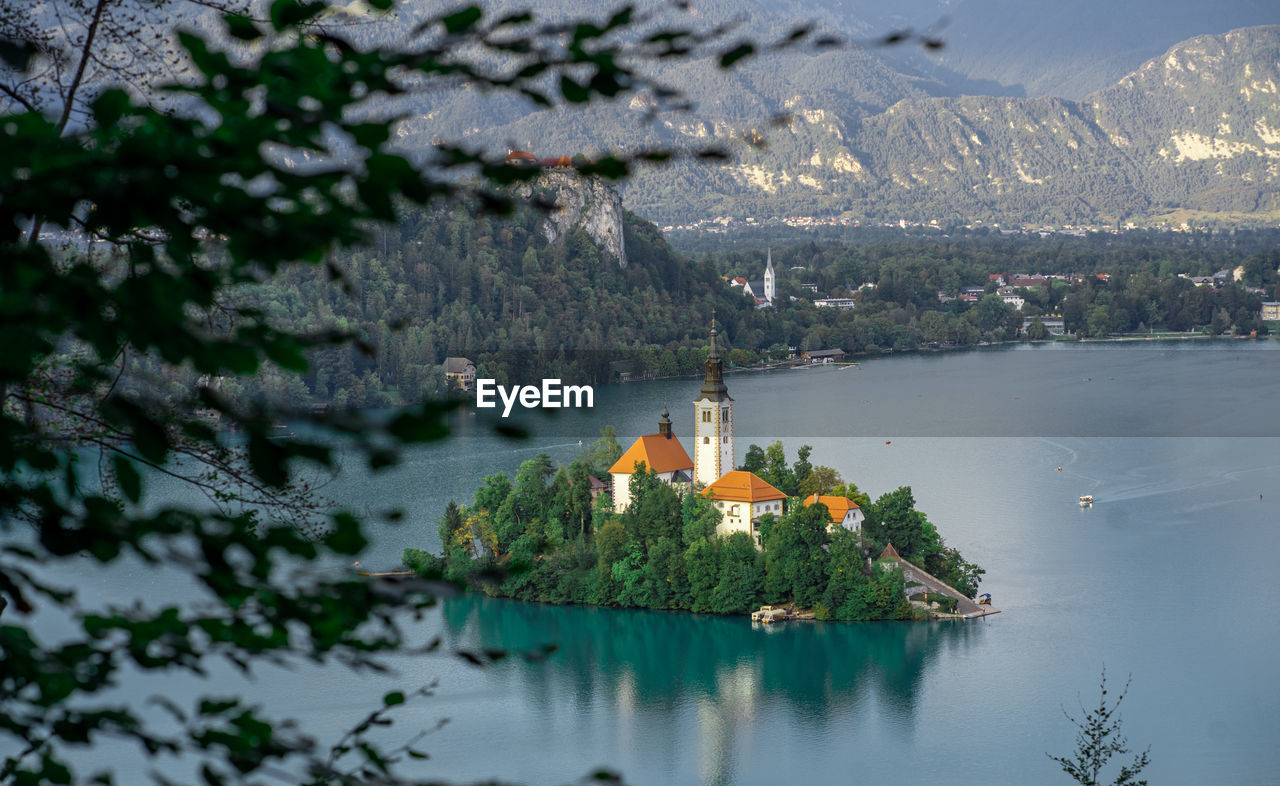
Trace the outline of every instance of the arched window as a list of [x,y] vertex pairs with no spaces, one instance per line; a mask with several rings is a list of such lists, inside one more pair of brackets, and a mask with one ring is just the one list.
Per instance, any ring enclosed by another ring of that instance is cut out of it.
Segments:
[[704,444],[709,444],[709,437],[705,436],[704,437]]

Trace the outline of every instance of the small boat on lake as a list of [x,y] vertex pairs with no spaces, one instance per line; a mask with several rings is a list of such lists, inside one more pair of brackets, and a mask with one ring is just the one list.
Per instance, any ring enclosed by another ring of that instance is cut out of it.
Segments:
[[1079,497],[1079,505],[1082,507],[1090,507],[1093,503],[1094,499],[1092,495],[1084,495]]

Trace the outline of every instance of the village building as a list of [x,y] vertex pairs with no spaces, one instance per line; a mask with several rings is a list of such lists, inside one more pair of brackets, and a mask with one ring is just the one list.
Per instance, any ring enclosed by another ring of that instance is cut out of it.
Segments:
[[[1063,316],[1054,314],[1047,314],[1039,317],[1041,323],[1046,329],[1050,335],[1058,336],[1066,334],[1065,320]],[[1024,317],[1022,327],[1019,332],[1025,336],[1028,332],[1036,317]]]
[[452,388],[468,391],[474,387],[476,376],[476,368],[474,363],[463,357],[446,357],[443,367],[447,384]]
[[630,479],[640,465],[645,471],[652,471],[664,482],[676,487],[677,491],[688,490],[693,479],[694,463],[673,433],[669,414],[664,407],[657,433],[643,436],[637,439],[609,469],[613,509],[620,512],[626,510],[630,503]]
[[1280,321],[1280,301],[1270,301],[1261,303],[1260,318],[1264,321]]
[[845,497],[815,494],[803,499],[803,504],[807,507],[819,503],[826,506],[830,515],[832,527],[840,526],[854,532],[859,532],[861,524],[865,517],[856,502]]
[[847,354],[841,349],[837,348],[836,349],[814,350],[804,352],[801,357],[811,363],[818,363],[823,364],[842,361]]
[[745,293],[753,297],[757,308],[767,308],[773,305],[777,297],[776,288],[776,273],[772,262],[771,249],[767,253],[767,260],[763,278],[755,281],[747,281],[738,276],[731,281],[732,286],[741,286]]
[[787,495],[753,473],[741,470],[734,470],[727,473],[702,491],[703,496],[710,498],[722,515],[722,519],[716,530],[717,535],[729,535],[740,531],[750,535],[757,547],[762,546],[759,531],[759,519],[769,513],[780,518],[783,514],[783,503]]
[[817,307],[832,307],[841,310],[851,310],[855,309],[857,304],[855,298],[829,298],[815,299],[813,304]]

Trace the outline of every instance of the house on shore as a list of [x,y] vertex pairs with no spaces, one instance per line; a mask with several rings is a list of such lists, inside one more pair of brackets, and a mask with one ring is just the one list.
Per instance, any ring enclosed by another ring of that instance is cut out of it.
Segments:
[[845,497],[815,494],[804,498],[803,503],[806,507],[819,503],[823,504],[827,509],[830,515],[832,527],[839,526],[854,532],[859,532],[861,524],[865,517],[856,502]]
[[464,357],[446,357],[443,368],[449,387],[465,391],[471,391],[474,387],[476,376],[476,365]]

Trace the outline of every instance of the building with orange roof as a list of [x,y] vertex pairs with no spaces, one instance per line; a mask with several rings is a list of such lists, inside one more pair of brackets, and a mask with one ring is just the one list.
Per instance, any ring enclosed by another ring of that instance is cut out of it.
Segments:
[[722,513],[722,520],[716,531],[718,535],[728,535],[738,531],[750,534],[757,546],[761,546],[758,528],[758,519],[769,513],[781,518],[783,511],[783,502],[787,495],[753,473],[742,470],[734,470],[724,474],[700,493],[714,501],[715,507]]
[[865,518],[859,507],[854,501],[844,497],[814,494],[803,499],[803,505],[808,506],[819,503],[826,506],[830,514],[832,526],[842,526],[847,529],[856,532],[860,531],[860,524]]
[[643,436],[637,439],[609,469],[611,484],[611,496],[614,511],[622,512],[630,505],[630,480],[638,464],[643,464],[646,470],[653,470],[661,480],[676,487],[678,491],[686,491],[691,487],[694,463],[678,440],[674,436],[668,412],[664,408],[657,433]]

